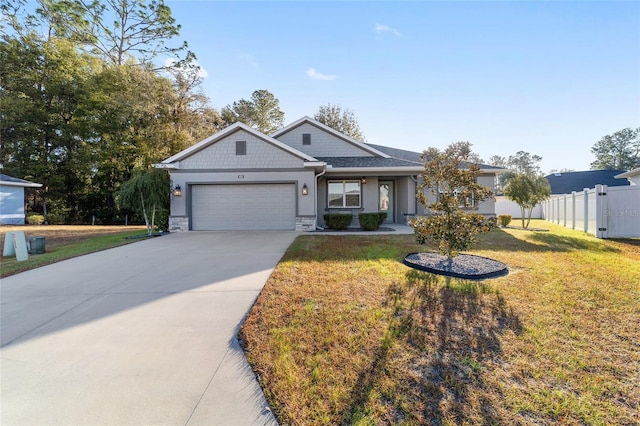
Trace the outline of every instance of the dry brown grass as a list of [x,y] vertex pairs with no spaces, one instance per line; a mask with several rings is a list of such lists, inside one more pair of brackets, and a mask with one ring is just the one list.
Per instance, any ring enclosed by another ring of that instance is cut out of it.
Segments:
[[43,226],[0,226],[0,244],[3,249],[6,232],[13,231],[24,231],[27,238],[38,236],[44,236],[46,253],[42,254],[30,255],[28,260],[18,262],[15,257],[3,257],[0,263],[0,277],[4,277],[74,257],[130,243],[136,240],[126,238],[135,235],[145,235],[147,229],[143,226],[80,226],[58,225],[47,225]]
[[46,248],[53,248],[60,245],[87,240],[97,236],[114,234],[134,230],[146,230],[146,226],[102,226],[80,225],[27,225],[23,226],[0,226],[0,246],[4,247],[4,239],[7,232],[20,231],[24,231],[27,238],[38,236],[44,236],[46,239]]
[[304,236],[297,239],[273,274],[243,326],[242,334],[249,358],[281,423],[291,424],[640,424],[640,245],[633,241],[605,241],[539,221],[535,226],[551,228],[551,232],[534,232],[511,229],[497,230],[482,238],[474,253],[503,261],[511,268],[508,276],[477,283],[410,270],[399,262],[405,254],[426,249],[414,244],[412,236]]

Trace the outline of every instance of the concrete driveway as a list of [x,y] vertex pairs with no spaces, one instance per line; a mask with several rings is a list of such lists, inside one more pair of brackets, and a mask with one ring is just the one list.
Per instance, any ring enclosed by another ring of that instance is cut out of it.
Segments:
[[236,340],[239,325],[258,295],[274,267],[298,233],[292,232],[191,232],[173,234],[73,259],[3,279],[0,285],[1,312],[0,423],[4,425],[178,425],[275,424],[274,418]]

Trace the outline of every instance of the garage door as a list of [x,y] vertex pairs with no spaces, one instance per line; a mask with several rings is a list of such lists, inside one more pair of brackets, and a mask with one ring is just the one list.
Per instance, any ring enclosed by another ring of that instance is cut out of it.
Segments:
[[295,230],[296,205],[294,184],[239,184],[237,185],[194,185],[191,192],[192,208],[192,230]]

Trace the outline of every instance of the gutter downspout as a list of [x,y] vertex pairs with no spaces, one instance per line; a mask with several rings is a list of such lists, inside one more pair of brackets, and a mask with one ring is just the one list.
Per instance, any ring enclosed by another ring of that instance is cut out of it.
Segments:
[[317,212],[318,204],[317,192],[318,186],[318,181],[320,177],[326,173],[326,162],[323,166],[323,171],[315,175],[314,201],[315,221],[315,229],[324,230],[324,228],[318,226],[318,210]]

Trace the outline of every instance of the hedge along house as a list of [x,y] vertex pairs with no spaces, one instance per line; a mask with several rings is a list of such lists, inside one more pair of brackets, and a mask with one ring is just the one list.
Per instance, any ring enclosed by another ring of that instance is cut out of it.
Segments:
[[2,174],[0,174],[0,225],[25,225],[25,196],[24,192],[25,188],[40,188],[43,184],[36,183]]
[[[407,216],[425,213],[416,198],[416,189],[424,169],[419,153],[359,142],[307,116],[270,135],[266,135],[241,123],[237,123],[155,165],[169,170],[172,182],[172,196],[169,223],[169,231],[204,230],[313,230],[324,225],[324,213],[353,213],[352,227],[358,227],[357,218],[360,212],[387,212],[387,222],[405,224]],[[489,166],[482,166],[479,182],[493,190],[495,175],[506,170]],[[489,216],[496,215],[492,198],[475,207],[478,212]]]

